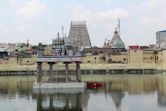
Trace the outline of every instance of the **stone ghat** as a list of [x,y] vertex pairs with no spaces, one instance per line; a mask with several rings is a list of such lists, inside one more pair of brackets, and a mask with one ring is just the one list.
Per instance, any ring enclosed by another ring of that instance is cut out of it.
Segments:
[[[153,74],[162,72],[160,70],[152,69],[82,69],[81,72],[82,75],[91,74]],[[12,70],[14,71],[0,71],[0,76],[31,76],[36,75],[36,70],[18,70],[20,71],[16,70]],[[52,73],[54,75],[65,75],[65,70],[53,70]],[[75,75],[76,73],[76,71],[74,70],[69,70],[69,75]],[[50,71],[47,71],[45,70],[41,72],[44,75],[49,75],[50,73]]]

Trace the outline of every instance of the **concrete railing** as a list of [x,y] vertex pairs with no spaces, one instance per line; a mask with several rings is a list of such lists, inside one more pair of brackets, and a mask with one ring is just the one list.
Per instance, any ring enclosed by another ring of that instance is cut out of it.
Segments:
[[78,62],[82,61],[81,57],[79,56],[61,56],[63,57],[59,56],[61,57],[47,56],[41,56],[43,57],[38,57],[36,58],[36,62]]

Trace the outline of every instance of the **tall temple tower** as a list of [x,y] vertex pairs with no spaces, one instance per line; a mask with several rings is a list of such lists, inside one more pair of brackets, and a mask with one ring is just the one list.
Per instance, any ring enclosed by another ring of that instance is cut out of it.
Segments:
[[74,45],[75,45],[80,49],[87,47],[91,47],[91,43],[89,35],[86,24],[86,21],[75,21],[71,22],[71,23],[69,35],[70,40],[71,38],[72,43],[74,43]]

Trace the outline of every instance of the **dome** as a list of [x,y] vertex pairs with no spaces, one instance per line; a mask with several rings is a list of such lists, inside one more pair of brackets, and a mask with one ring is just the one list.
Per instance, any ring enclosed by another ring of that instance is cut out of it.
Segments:
[[111,48],[125,48],[125,46],[121,39],[119,38],[117,38],[117,40],[116,38],[112,44]]
[[118,33],[118,31],[116,31],[115,30],[114,35],[111,41],[111,48],[125,48],[125,45],[121,39]]

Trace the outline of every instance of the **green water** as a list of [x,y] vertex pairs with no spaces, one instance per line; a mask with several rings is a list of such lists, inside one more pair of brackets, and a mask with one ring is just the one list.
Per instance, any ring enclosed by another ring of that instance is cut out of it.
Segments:
[[35,80],[35,76],[23,77],[0,77],[0,111],[166,111],[166,76],[161,74],[156,75],[83,75],[82,77],[83,81],[101,81],[103,84],[103,88],[96,90],[91,89],[87,89],[82,93],[65,93],[43,94],[34,94],[32,90],[32,85]]

